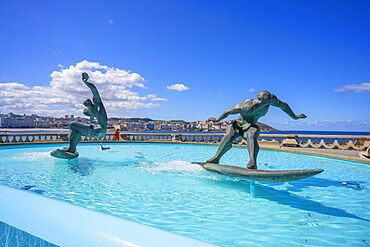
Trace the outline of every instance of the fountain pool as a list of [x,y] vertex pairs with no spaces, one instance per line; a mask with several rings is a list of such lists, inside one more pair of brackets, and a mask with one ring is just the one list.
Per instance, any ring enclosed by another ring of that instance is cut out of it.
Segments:
[[[101,152],[97,143],[78,145],[79,158],[72,160],[62,160],[51,157],[49,152],[63,145],[48,144],[36,145],[0,146],[0,184],[16,188],[23,188],[43,196],[83,207],[106,214],[221,246],[295,246],[299,245],[328,246],[361,246],[370,244],[370,166],[359,163],[305,155],[265,150],[260,151],[257,168],[267,170],[311,169],[320,168],[325,171],[313,177],[291,182],[283,183],[253,182],[209,172],[191,162],[204,161],[215,153],[217,146],[189,144],[125,143],[104,143],[111,148]],[[233,148],[221,160],[223,164],[245,166],[248,160],[247,148]]]

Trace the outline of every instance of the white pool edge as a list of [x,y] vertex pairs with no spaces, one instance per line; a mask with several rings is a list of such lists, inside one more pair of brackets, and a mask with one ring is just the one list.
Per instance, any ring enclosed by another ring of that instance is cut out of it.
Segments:
[[214,246],[210,244],[155,228],[108,215],[67,203],[51,199],[45,197],[31,192],[0,185],[0,221],[24,231],[51,243],[61,246],[127,246],[131,247],[142,246],[153,247],[176,246],[188,246],[197,247]]

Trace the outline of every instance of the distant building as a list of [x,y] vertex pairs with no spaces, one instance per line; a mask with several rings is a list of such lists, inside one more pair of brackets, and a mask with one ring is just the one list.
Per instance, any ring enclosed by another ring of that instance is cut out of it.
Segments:
[[196,130],[197,124],[195,123],[188,123],[187,125],[186,123],[185,130],[188,131],[192,131]]
[[37,128],[48,128],[50,127],[50,123],[46,122],[39,118],[38,118],[34,121],[35,125],[34,127]]
[[148,123],[146,126],[147,129],[150,130],[154,130],[155,128],[155,127],[154,123]]
[[130,122],[126,123],[127,125],[127,129],[130,130],[143,130],[145,126],[144,123],[138,122]]
[[6,116],[1,116],[0,119],[0,127],[5,128],[33,128],[35,125],[35,119],[34,117],[26,116],[18,116],[11,113],[10,113]]
[[127,124],[121,124],[121,131],[127,131],[128,129]]
[[113,127],[115,130],[119,129],[117,130],[122,130],[122,126],[119,124],[115,124],[117,125],[113,125]]
[[1,116],[0,119],[0,127],[3,128],[8,128],[10,125],[10,118],[9,118],[6,116]]
[[172,129],[171,125],[167,124],[161,124],[160,126],[160,130],[163,131],[171,131]]
[[185,128],[184,124],[172,123],[174,124],[170,124],[172,130],[175,131],[184,131],[185,129]]
[[198,121],[196,128],[200,131],[209,131],[210,127],[211,127],[211,123],[210,123],[207,121]]

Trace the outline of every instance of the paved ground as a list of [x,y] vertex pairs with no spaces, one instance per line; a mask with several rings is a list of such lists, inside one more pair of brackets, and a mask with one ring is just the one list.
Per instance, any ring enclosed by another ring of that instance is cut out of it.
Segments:
[[285,147],[281,148],[277,147],[264,147],[267,149],[271,149],[279,151],[293,152],[296,153],[309,154],[319,156],[349,160],[363,163],[370,164],[370,159],[362,157],[359,156],[359,151],[349,150],[343,150],[323,149],[305,148],[301,148]]

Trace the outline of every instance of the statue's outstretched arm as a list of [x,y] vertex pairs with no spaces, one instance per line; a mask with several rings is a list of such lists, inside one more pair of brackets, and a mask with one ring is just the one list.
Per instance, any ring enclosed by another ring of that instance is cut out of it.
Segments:
[[230,115],[234,114],[238,114],[241,113],[241,106],[242,105],[238,104],[233,107],[225,111],[217,118],[212,117],[207,120],[210,121],[218,122],[226,118]]
[[93,100],[96,105],[96,103],[100,104],[102,102],[98,91],[96,87],[93,83],[88,82],[89,77],[87,73],[85,71],[82,75],[82,80],[85,84],[85,85],[89,87],[93,95]]
[[279,100],[275,95],[272,95],[271,104],[272,105],[281,109],[286,113],[292,118],[296,120],[302,118],[306,118],[306,116],[307,115],[303,114],[296,115],[292,110],[288,104],[284,102]]

